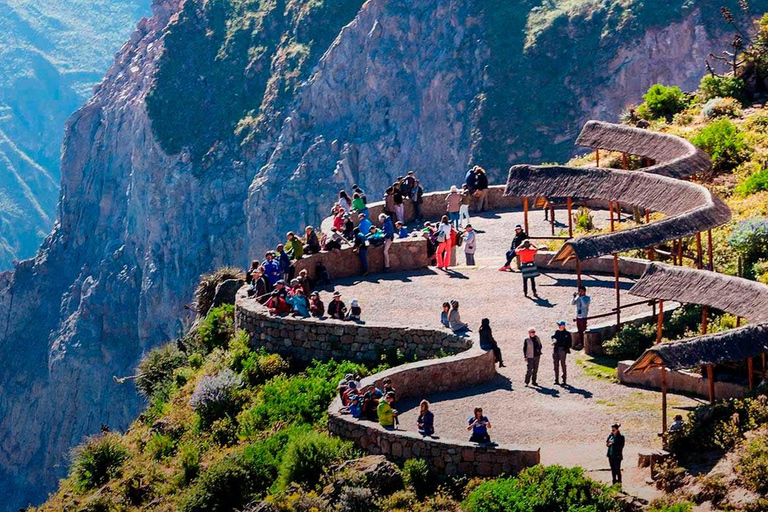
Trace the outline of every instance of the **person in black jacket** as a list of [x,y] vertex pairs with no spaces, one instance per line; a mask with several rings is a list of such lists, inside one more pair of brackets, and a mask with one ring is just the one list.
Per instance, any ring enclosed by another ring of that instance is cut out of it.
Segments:
[[505,367],[500,349],[497,343],[493,337],[488,317],[481,320],[481,324],[479,331],[480,347],[485,350],[492,350],[495,358],[495,362],[499,363],[499,367]]
[[623,451],[625,444],[625,437],[619,432],[620,424],[613,424],[611,427],[611,433],[608,437],[606,442],[607,450],[607,458],[608,456],[612,477],[612,483],[621,485],[622,480],[621,471],[621,462],[623,459]]
[[523,347],[523,354],[527,364],[525,382],[526,388],[531,382],[533,386],[538,386],[537,381],[537,376],[539,363],[542,350],[542,345],[540,340],[536,333],[535,329],[531,328],[528,332],[528,337],[524,340]]
[[477,199],[477,211],[482,212],[489,208],[488,191],[489,182],[485,170],[479,166],[475,166],[476,181],[475,186],[476,190],[474,195]]
[[506,261],[504,265],[498,271],[506,271],[511,270],[511,261],[515,258],[516,254],[516,250],[524,241],[529,239],[528,235],[524,232],[521,225],[515,225],[515,234],[512,241],[510,249],[506,254]]
[[562,385],[565,386],[567,378],[566,360],[566,356],[570,351],[572,344],[572,338],[571,333],[565,329],[566,322],[563,319],[557,322],[558,328],[552,336],[553,344],[553,357],[555,377],[554,385],[559,385],[559,371],[562,367]]

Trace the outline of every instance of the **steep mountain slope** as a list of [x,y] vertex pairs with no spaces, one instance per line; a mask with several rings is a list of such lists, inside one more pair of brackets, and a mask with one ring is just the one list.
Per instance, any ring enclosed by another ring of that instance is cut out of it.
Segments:
[[0,4],[0,80],[0,269],[10,269],[12,261],[31,257],[53,225],[59,192],[61,143],[65,121],[90,95],[92,86],[100,80],[111,59],[113,53],[123,42],[138,19],[148,11],[150,0],[80,0],[63,2],[55,0],[3,0]]
[[[9,362],[0,376],[0,487],[7,490],[8,506],[40,499],[66,467],[66,450],[104,423],[124,428],[141,404],[132,387],[113,384],[112,376],[130,373],[145,350],[177,335],[184,326],[178,320],[200,274],[222,264],[244,264],[254,252],[274,244],[279,232],[317,221],[326,212],[335,191],[357,181],[374,198],[392,177],[414,168],[430,189],[460,180],[468,163],[481,163],[498,177],[510,161],[564,158],[582,120],[591,116],[614,117],[654,81],[676,82],[691,88],[703,74],[702,57],[723,47],[717,10],[687,8],[688,2],[553,2],[550,7],[511,8],[507,1],[427,0],[415,3],[398,0],[154,0],[152,19],[140,23],[92,99],[67,122],[58,221],[34,260],[22,262],[0,282],[0,354]],[[645,20],[650,4],[660,12]]]

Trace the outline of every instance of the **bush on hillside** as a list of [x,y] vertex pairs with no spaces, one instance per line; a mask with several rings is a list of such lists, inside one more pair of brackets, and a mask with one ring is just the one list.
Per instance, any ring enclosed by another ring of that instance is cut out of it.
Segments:
[[166,345],[153,349],[142,359],[137,368],[138,376],[135,383],[140,393],[145,397],[150,398],[157,392],[166,389],[173,380],[174,371],[187,363],[187,357],[176,347],[175,343],[168,343]]
[[746,180],[736,187],[735,193],[743,197],[759,192],[768,190],[768,169],[763,170],[752,173]]
[[649,510],[649,512],[693,512],[693,504],[689,502],[681,502],[668,505],[652,505]]
[[654,119],[663,117],[670,120],[676,114],[685,108],[685,98],[682,91],[679,87],[675,86],[668,87],[661,84],[652,85],[643,97],[645,104],[645,109],[641,109],[641,113],[647,109],[647,113]]
[[631,324],[625,324],[619,332],[611,339],[603,343],[603,348],[606,354],[612,357],[622,359],[635,359],[641,355],[643,351],[650,347],[656,339],[656,327],[652,324],[644,324],[639,327]]
[[353,456],[354,452],[353,443],[313,431],[309,431],[292,438],[286,447],[279,470],[279,475],[277,484],[279,489],[284,490],[292,483],[302,484],[310,488],[314,487],[331,464]]
[[286,373],[289,369],[289,363],[278,354],[270,354],[263,349],[255,351],[251,349],[249,335],[241,330],[236,332],[229,345],[229,353],[231,358],[230,367],[241,375],[245,381],[254,386],[261,384],[278,375]]
[[226,304],[212,309],[203,321],[199,324],[196,337],[208,353],[217,348],[227,348],[230,339],[234,334],[234,306]]
[[232,279],[239,279],[242,272],[238,267],[222,267],[216,271],[203,275],[194,293],[193,302],[195,309],[200,316],[207,315],[213,303],[217,286],[223,282]]
[[695,145],[710,155],[712,159],[714,172],[727,172],[734,169],[748,158],[750,151],[743,133],[732,123],[727,119],[722,118],[703,128],[691,141]]
[[720,117],[738,117],[741,113],[741,104],[736,99],[728,97],[722,98],[719,97],[708,100],[702,108],[702,115],[708,119],[714,119]]
[[764,495],[768,492],[768,435],[764,434],[756,437],[748,442],[745,448],[745,452],[741,459],[737,465],[737,469],[744,481],[750,489]]
[[199,381],[193,394],[190,399],[190,407],[199,414],[203,426],[207,427],[227,415],[234,416],[239,408],[239,398],[237,392],[243,385],[242,379],[227,368],[218,374],[204,377]]
[[410,459],[405,461],[403,468],[403,474],[406,483],[411,486],[418,497],[422,500],[430,491],[434,490],[433,484],[434,479],[430,478],[430,473],[429,468],[425,460],[421,459]]
[[705,102],[715,98],[722,98],[729,97],[734,98],[742,102],[746,101],[745,88],[745,84],[742,79],[729,75],[723,76],[707,75],[702,78],[699,87],[699,96],[701,101]]
[[129,452],[123,443],[120,436],[115,434],[109,434],[91,438],[73,452],[74,456],[70,473],[74,480],[76,488],[81,491],[89,490],[103,485],[111,479],[117,477],[121,474],[123,465],[129,456]]
[[466,512],[506,512],[512,510],[520,512],[536,512],[540,511],[557,512],[586,511],[597,512],[617,512],[624,509],[615,492],[605,486],[586,477],[582,468],[564,468],[560,466],[552,466],[544,467],[539,465],[522,471],[516,478],[501,478],[485,482],[472,491],[462,504],[462,509]]
[[158,461],[171,456],[176,452],[176,440],[167,435],[158,433],[153,436],[146,445],[145,450],[153,459]]
[[233,510],[239,510],[249,503],[259,486],[256,480],[256,476],[244,462],[241,455],[233,455],[225,457],[214,462],[200,475],[194,485],[190,487],[183,497],[179,506],[179,512],[201,512]]
[[768,218],[764,217],[757,217],[742,221],[736,224],[729,238],[729,245],[742,256],[744,265],[744,277],[751,279],[755,279],[754,270],[754,264],[768,253]]

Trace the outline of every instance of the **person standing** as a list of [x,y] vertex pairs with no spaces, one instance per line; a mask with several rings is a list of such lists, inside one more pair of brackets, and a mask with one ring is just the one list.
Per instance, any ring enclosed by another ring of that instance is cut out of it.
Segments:
[[383,246],[384,256],[384,271],[387,272],[390,266],[390,258],[389,251],[394,239],[395,233],[395,228],[391,217],[384,214],[380,214],[379,219],[381,223],[381,227],[384,234],[384,242]]
[[576,316],[575,320],[579,337],[578,343],[581,348],[584,344],[584,334],[587,328],[587,323],[591,301],[591,297],[587,295],[586,287],[582,286],[578,286],[578,291],[574,293],[571,303],[576,307]]
[[464,249],[466,261],[466,266],[475,266],[475,261],[474,257],[476,250],[476,235],[471,224],[467,224],[465,231],[463,235],[464,243]]
[[396,219],[401,222],[404,222],[405,218],[404,213],[404,195],[401,189],[401,184],[396,182],[393,186],[393,199],[395,215]]
[[367,244],[366,236],[362,233],[360,227],[354,229],[354,246],[353,251],[357,253],[360,260],[361,266],[362,276],[368,275]]
[[535,329],[531,328],[528,332],[528,337],[524,340],[523,347],[523,352],[527,366],[525,378],[525,382],[526,388],[531,382],[533,386],[538,386],[537,381],[537,376],[541,353],[542,353],[542,345],[540,340],[536,333]]
[[274,287],[277,282],[281,279],[282,275],[281,265],[276,261],[274,259],[274,254],[270,251],[265,252],[265,259],[262,263],[262,267],[267,278],[269,282],[270,287]]
[[516,257],[516,250],[524,241],[528,239],[528,235],[524,232],[521,225],[515,225],[515,234],[512,241],[510,249],[506,254],[506,261],[504,265],[498,271],[506,271],[511,270],[511,264],[512,260]]
[[528,297],[528,280],[530,280],[532,292],[534,297],[538,298],[535,279],[539,274],[535,261],[535,256],[538,251],[538,247],[533,244],[528,240],[525,240],[521,246],[517,248],[516,253],[520,259],[520,270],[522,274],[524,295]]
[[423,219],[422,211],[423,197],[423,189],[420,184],[419,180],[415,180],[413,187],[411,190],[410,198],[413,204],[415,221],[422,221]]
[[409,171],[403,181],[400,187],[402,193],[404,197],[410,199],[411,193],[416,181],[414,171]]
[[338,203],[340,207],[344,209],[346,212],[350,212],[352,209],[352,201],[345,190],[339,190],[339,196]]
[[560,369],[562,369],[562,385],[566,386],[567,379],[566,356],[570,353],[570,349],[572,345],[572,336],[570,332],[566,330],[566,323],[563,319],[557,322],[557,329],[552,337],[553,343],[553,356],[555,379],[554,384],[558,386]]
[[450,191],[445,200],[448,216],[452,225],[458,228],[459,222],[459,214],[462,196],[458,189],[455,185],[452,185]]
[[360,213],[358,217],[358,226],[363,234],[366,235],[369,233],[370,229],[373,224],[367,217],[366,213]]
[[395,213],[394,192],[394,188],[390,186],[385,190],[385,194],[383,199],[384,203],[384,212],[388,215],[394,215]]
[[612,478],[612,484],[619,484],[620,487],[622,482],[621,467],[621,463],[623,459],[623,451],[625,444],[625,438],[620,431],[620,424],[616,423],[611,426],[611,432],[606,441],[607,452]]
[[436,253],[437,263],[437,267],[440,269],[447,269],[450,263],[451,257],[451,233],[452,229],[447,215],[443,215],[436,236],[436,240],[438,244]]
[[469,208],[472,198],[472,194],[469,190],[467,185],[465,183],[462,187],[459,214],[458,227],[462,227],[466,221],[467,225],[470,221]]
[[478,199],[478,203],[477,207],[478,211],[482,212],[489,208],[488,191],[489,183],[487,175],[484,169],[478,166],[475,167],[476,183],[476,189],[475,195]]

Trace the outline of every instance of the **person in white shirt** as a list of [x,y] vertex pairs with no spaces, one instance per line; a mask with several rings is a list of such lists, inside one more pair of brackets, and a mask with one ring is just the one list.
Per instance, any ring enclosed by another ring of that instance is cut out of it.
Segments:
[[584,343],[584,333],[587,328],[587,321],[589,314],[589,309],[591,302],[591,298],[586,293],[586,287],[580,285],[578,292],[574,293],[571,303],[576,307],[576,318],[575,318],[578,334],[579,341],[578,342],[581,347]]

